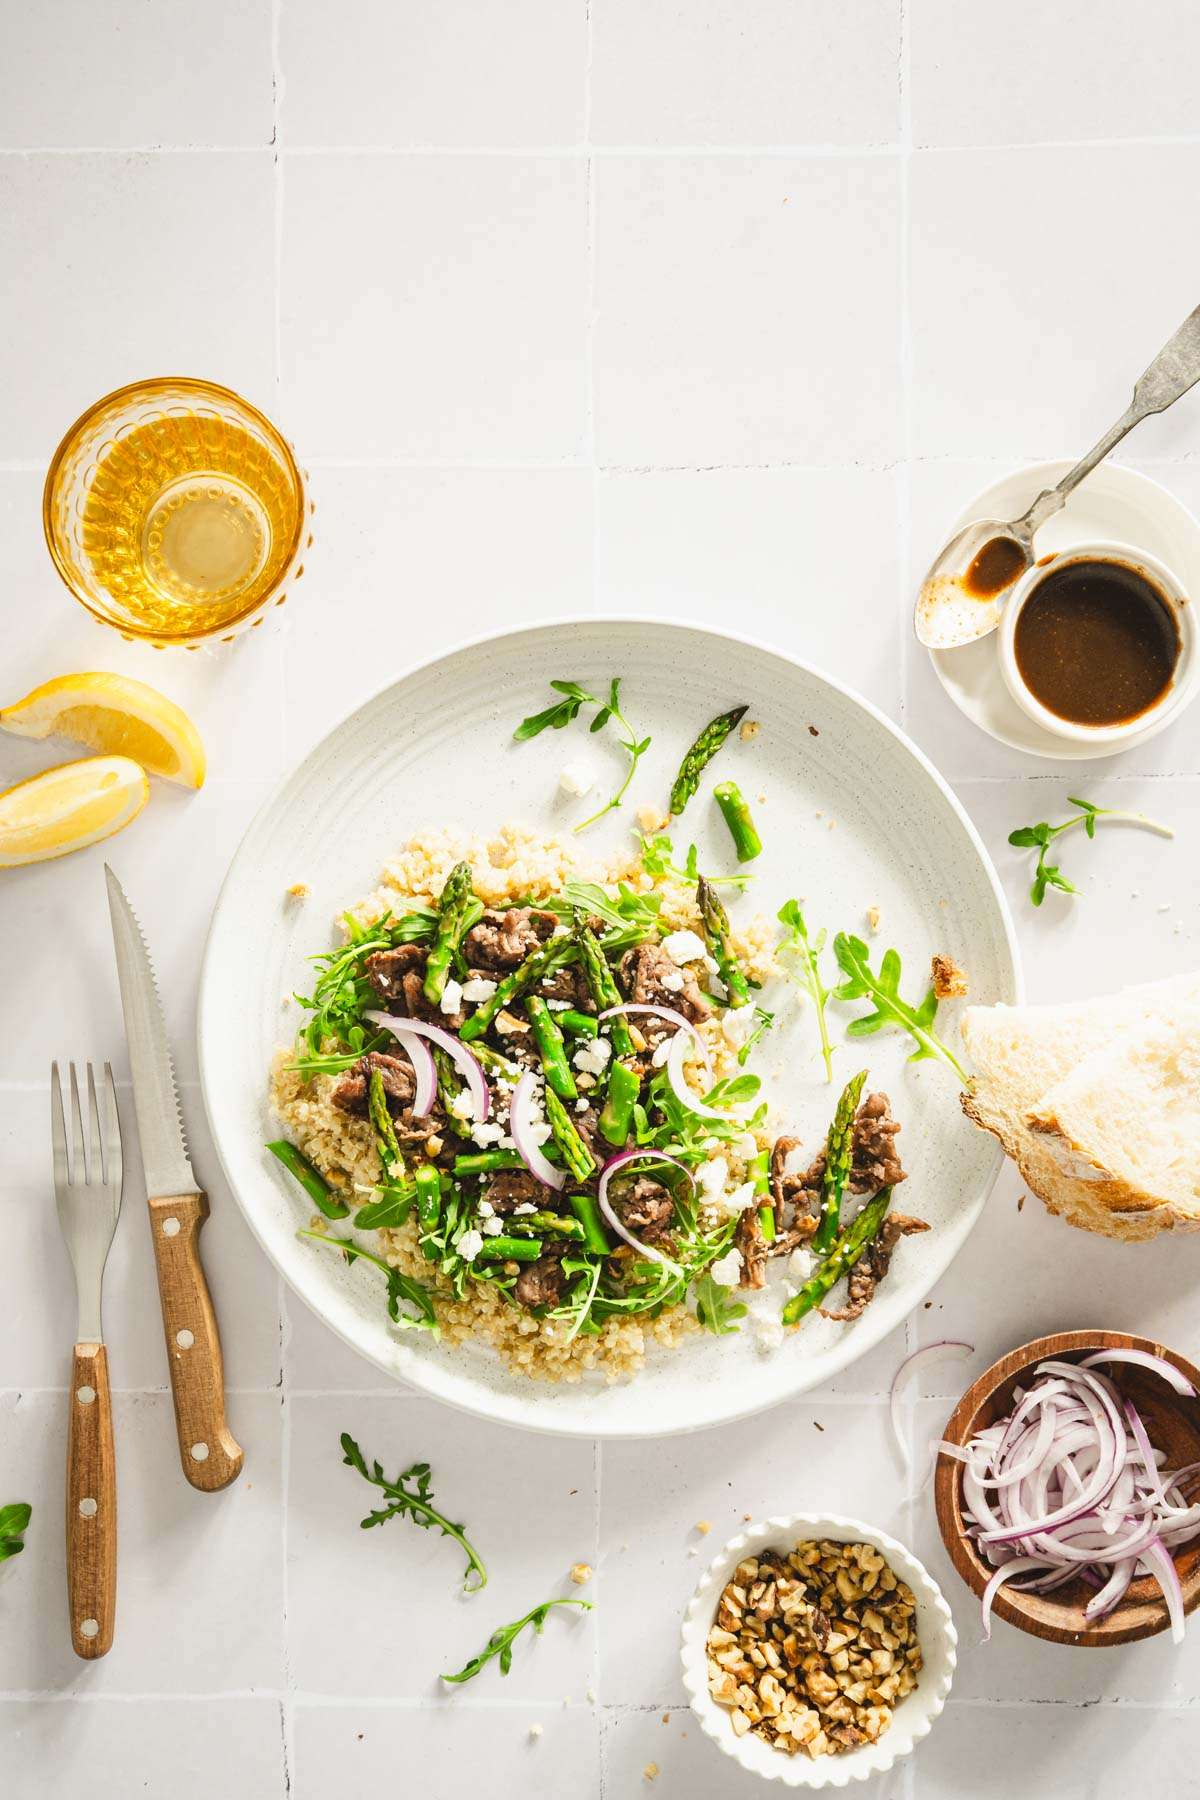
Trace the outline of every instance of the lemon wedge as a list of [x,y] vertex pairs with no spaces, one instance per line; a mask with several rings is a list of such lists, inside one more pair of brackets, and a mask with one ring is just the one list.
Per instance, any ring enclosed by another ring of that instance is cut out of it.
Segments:
[[102,754],[129,757],[152,773],[197,790],[204,783],[205,753],[197,731],[182,709],[146,683],[113,673],[95,672],[63,676],[42,684],[12,706],[0,709],[0,728],[37,740],[53,735],[71,738]]
[[109,837],[135,818],[147,801],[150,787],[144,770],[130,758],[112,755],[86,759],[49,769],[0,793],[0,869],[57,858]]

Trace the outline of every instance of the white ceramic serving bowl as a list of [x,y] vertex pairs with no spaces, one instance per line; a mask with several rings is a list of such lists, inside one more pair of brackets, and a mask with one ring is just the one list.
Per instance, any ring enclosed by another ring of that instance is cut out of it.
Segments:
[[[681,1649],[684,1683],[701,1726],[716,1746],[750,1772],[795,1788],[843,1787],[886,1771],[930,1731],[949,1694],[956,1665],[957,1634],[949,1607],[930,1574],[897,1540],[863,1522],[840,1516],[805,1513],[772,1517],[752,1525],[728,1542],[702,1575],[684,1617]],[[771,1546],[785,1552],[806,1538],[870,1543],[882,1553],[895,1573],[909,1585],[917,1601],[917,1629],[925,1663],[917,1689],[898,1705],[889,1729],[874,1743],[840,1754],[810,1759],[803,1751],[791,1756],[774,1749],[751,1732],[735,1737],[728,1710],[715,1703],[708,1690],[706,1640],[723,1589],[741,1559]]]
[[[1126,741],[1142,736],[1149,727],[1165,723],[1194,697],[1200,669],[1194,608],[1176,576],[1159,558],[1132,546],[1114,541],[1083,542],[1033,565],[1018,582],[1002,613],[997,634],[1001,671],[1010,694],[1027,716],[1059,738],[1117,749]],[[1021,612],[1047,579],[1071,564],[1099,561],[1118,563],[1143,576],[1170,607],[1179,631],[1180,653],[1171,682],[1159,700],[1137,717],[1118,724],[1091,726],[1064,719],[1043,705],[1025,683],[1018,665],[1014,640]]]

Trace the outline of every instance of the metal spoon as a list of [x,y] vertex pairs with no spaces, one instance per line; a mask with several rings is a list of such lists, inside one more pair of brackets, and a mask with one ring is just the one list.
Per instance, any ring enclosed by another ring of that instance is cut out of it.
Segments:
[[1162,349],[1137,382],[1129,409],[1054,488],[1040,493],[1023,516],[1014,521],[981,520],[964,527],[949,540],[929,569],[915,604],[914,623],[918,640],[929,649],[950,649],[983,637],[994,631],[1012,587],[1033,561],[1033,536],[1043,523],[1061,509],[1073,490],[1143,418],[1166,410],[1200,379],[1200,307],[1196,308]]

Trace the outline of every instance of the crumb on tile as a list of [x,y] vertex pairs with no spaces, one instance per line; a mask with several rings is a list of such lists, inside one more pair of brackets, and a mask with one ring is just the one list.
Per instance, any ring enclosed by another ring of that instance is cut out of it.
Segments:
[[544,1728],[541,1723],[536,1722],[529,1725],[528,1732],[528,1736],[530,1740],[535,1741],[542,1737]]
[[286,896],[291,899],[302,901],[309,897],[311,890],[307,883],[299,881],[290,885],[286,890]]
[[879,906],[873,904],[866,909],[866,918],[870,931],[874,934],[878,932],[881,920],[881,911]]
[[593,1573],[591,1565],[585,1562],[578,1562],[570,1569],[570,1579],[577,1585],[584,1585],[591,1580]]
[[809,734],[815,738],[819,736],[819,730],[815,725],[809,724],[808,729]]
[[645,804],[637,809],[636,817],[642,832],[652,832],[661,830],[666,827],[670,819],[670,814],[663,812],[660,808],[650,804]]
[[711,1520],[703,1519],[696,1522],[694,1528],[696,1532],[703,1536],[708,1534],[711,1530]]
[[931,960],[931,977],[935,995],[939,1000],[966,997],[969,989],[969,980],[966,972],[951,956],[935,953]]
[[659,1765],[655,1762],[651,1761],[644,1766],[643,1773],[644,1780],[651,1781],[656,1779],[659,1773]]
[[744,720],[741,725],[739,735],[743,741],[750,741],[759,734],[760,726],[759,722],[754,720]]

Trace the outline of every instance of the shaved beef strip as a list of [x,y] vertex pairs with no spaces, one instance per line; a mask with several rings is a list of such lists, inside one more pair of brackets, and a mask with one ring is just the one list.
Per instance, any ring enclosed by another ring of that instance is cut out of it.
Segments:
[[613,1195],[613,1208],[628,1230],[646,1243],[661,1244],[670,1241],[670,1233],[674,1218],[674,1203],[671,1193],[663,1184],[648,1176],[638,1174],[623,1190]]
[[884,1220],[879,1231],[849,1274],[847,1304],[835,1309],[820,1308],[822,1315],[831,1320],[850,1321],[859,1318],[874,1296],[879,1282],[887,1275],[896,1245],[901,1237],[930,1230],[928,1223],[917,1218],[900,1214],[889,1214]]
[[[446,1128],[436,1103],[432,1113],[416,1118],[411,1111],[415,1095],[415,1079],[411,1066],[406,1062],[382,1053],[372,1052],[366,1055],[336,1084],[331,1096],[333,1104],[345,1113],[362,1118],[369,1118],[369,1081],[371,1073],[377,1070],[381,1074],[388,1111],[393,1120],[397,1141],[401,1149],[422,1148],[432,1137],[442,1135]],[[443,1146],[439,1161],[447,1157],[447,1147]]]
[[765,1287],[767,1250],[758,1216],[757,1206],[752,1204],[744,1209],[740,1216],[734,1235],[733,1244],[742,1256],[742,1268],[739,1281],[741,1287],[759,1289]]
[[502,1217],[511,1214],[518,1205],[530,1203],[543,1208],[552,1207],[559,1197],[526,1169],[502,1170],[488,1177],[482,1197],[490,1203],[495,1214]]
[[366,978],[380,999],[390,1010],[398,1015],[441,1025],[447,1029],[457,1032],[465,1021],[465,1014],[461,1009],[448,1015],[426,999],[423,989],[427,952],[420,945],[406,944],[390,950],[376,952],[366,959],[365,970]]
[[530,907],[512,907],[502,913],[491,910],[467,933],[463,943],[463,953],[469,966],[491,976],[513,970],[554,933],[558,922],[555,914]]
[[513,1292],[517,1303],[529,1309],[557,1305],[562,1297],[566,1282],[566,1277],[561,1267],[561,1260],[569,1245],[559,1241],[548,1244],[536,1261],[524,1268],[516,1280]]
[[[619,965],[620,984],[630,1003],[668,1006],[694,1023],[698,1023],[711,1012],[711,1004],[699,988],[695,975],[688,969],[680,969],[658,943],[646,943],[632,948],[624,954]],[[656,1041],[675,1030],[669,1021],[648,1018],[637,1020],[638,1028],[647,1041]],[[681,986],[672,985],[678,976],[683,977]]]

